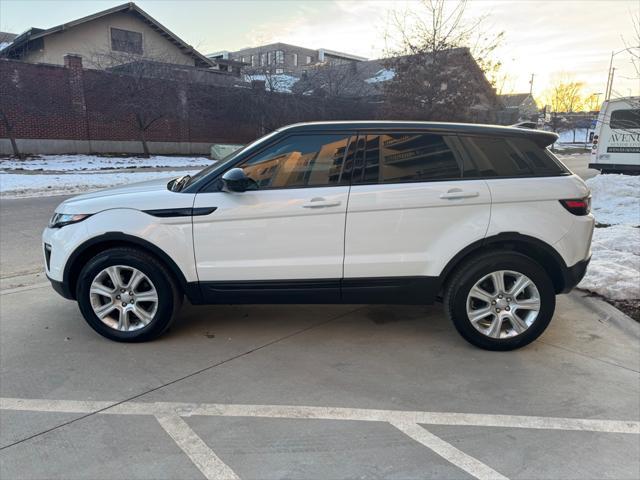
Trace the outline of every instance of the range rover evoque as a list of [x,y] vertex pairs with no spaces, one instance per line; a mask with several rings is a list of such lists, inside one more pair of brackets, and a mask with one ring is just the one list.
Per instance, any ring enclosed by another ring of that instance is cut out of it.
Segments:
[[68,299],[76,299],[87,323],[103,336],[116,341],[145,341],[157,337],[169,327],[185,295],[192,304],[306,303],[389,304],[430,304],[439,299],[459,333],[473,345],[492,350],[510,350],[530,343],[544,331],[554,314],[556,294],[570,291],[582,278],[590,258],[590,244],[594,224],[588,187],[545,148],[558,138],[554,133],[510,127],[446,123],[369,121],[365,122],[322,122],[291,125],[270,133],[192,177],[150,181],[77,196],[60,203],[42,237],[46,272],[55,290]]

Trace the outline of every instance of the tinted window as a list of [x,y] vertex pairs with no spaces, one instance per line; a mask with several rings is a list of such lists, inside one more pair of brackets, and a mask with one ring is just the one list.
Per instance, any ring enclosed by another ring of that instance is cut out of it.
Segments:
[[552,154],[529,139],[523,138],[461,137],[474,167],[470,170],[465,169],[465,176],[493,177],[497,176],[506,177],[541,175],[554,175],[566,173],[565,168],[555,160]]
[[291,136],[272,146],[240,165],[248,176],[257,182],[260,189],[275,188],[326,186],[344,184],[347,180],[340,177],[345,150],[348,144],[349,135],[309,135]]
[[626,109],[624,110],[617,110],[612,112],[610,120],[610,129],[640,129],[640,109]]
[[353,183],[389,183],[414,182],[460,178],[461,172],[457,155],[451,145],[448,137],[432,134],[420,134],[410,133],[389,135],[381,134],[359,136],[357,143],[357,149],[353,160],[352,177]]

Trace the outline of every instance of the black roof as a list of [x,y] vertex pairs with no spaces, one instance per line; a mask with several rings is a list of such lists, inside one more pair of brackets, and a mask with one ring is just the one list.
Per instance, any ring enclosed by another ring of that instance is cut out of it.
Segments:
[[414,130],[427,130],[431,132],[457,134],[492,136],[496,137],[503,136],[527,137],[543,147],[548,146],[556,141],[558,137],[556,133],[540,130],[529,129],[494,125],[440,122],[412,121],[329,121],[321,122],[298,123],[282,127],[277,131],[298,132],[326,132],[340,130],[376,131],[383,130],[399,131]]

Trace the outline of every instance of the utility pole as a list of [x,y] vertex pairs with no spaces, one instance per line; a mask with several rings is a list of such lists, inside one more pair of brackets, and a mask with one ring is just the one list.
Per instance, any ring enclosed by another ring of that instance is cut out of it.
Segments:
[[610,78],[608,86],[608,90],[605,97],[605,100],[610,100],[612,91],[614,77],[616,68],[614,66],[611,70]]
[[530,90],[529,95],[532,95],[533,85],[535,74],[532,73],[531,75],[530,84]]
[[608,96],[609,88],[611,83],[611,73],[613,61],[613,58],[616,52],[612,51],[610,59],[610,63],[608,68],[607,85],[606,83],[605,94],[605,101],[608,100]]

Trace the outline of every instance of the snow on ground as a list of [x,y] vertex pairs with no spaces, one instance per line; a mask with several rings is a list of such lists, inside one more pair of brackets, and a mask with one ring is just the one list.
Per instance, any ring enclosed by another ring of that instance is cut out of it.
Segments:
[[574,130],[566,130],[559,132],[559,138],[557,143],[578,143],[583,144],[588,141],[588,134],[586,128],[576,128],[575,131],[575,142],[574,139]]
[[393,79],[396,74],[394,70],[388,69],[381,69],[372,77],[365,80],[366,83],[376,83],[385,82]]
[[264,81],[266,90],[270,91],[271,90],[282,93],[291,93],[294,86],[300,79],[297,77],[285,74],[275,74],[267,78],[267,76],[262,74],[253,74],[249,75],[245,75],[245,82],[258,81]]
[[0,172],[0,196],[11,198],[72,194],[120,185],[162,178],[167,178],[167,181],[178,176],[187,174],[194,175],[198,170],[190,171],[119,172],[101,173],[77,173],[45,175],[31,174],[19,174]]
[[113,157],[90,155],[44,155],[23,160],[13,159],[0,159],[0,170],[24,170],[35,171],[39,170],[50,171],[93,171],[97,170],[146,167],[153,168],[182,167],[204,167],[214,162],[206,157],[153,156],[149,158],[129,157]]
[[611,226],[595,229],[592,244],[592,259],[585,277],[578,287],[598,294],[613,300],[640,299],[640,177],[621,175],[599,175],[586,181],[592,192],[592,210],[598,223]]
[[593,177],[586,182],[592,192],[592,211],[598,223],[611,225],[618,224],[624,224],[636,226],[640,225],[640,176],[636,176],[616,174],[606,174]]
[[586,276],[579,284],[579,288],[593,292],[613,300],[640,299],[640,228],[624,225],[615,225],[607,228],[597,228],[594,232],[592,247],[592,260],[588,268]]

